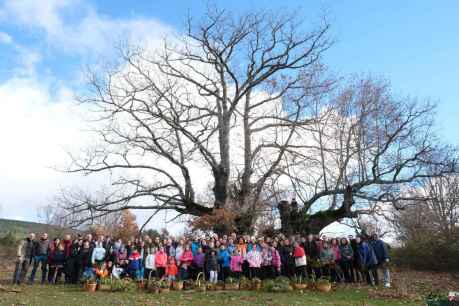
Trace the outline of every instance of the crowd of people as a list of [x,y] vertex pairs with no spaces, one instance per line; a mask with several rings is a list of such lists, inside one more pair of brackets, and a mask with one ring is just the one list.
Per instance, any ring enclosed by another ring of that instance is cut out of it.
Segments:
[[[64,235],[63,239],[55,238],[51,241],[45,232],[39,238],[32,233],[18,245],[16,267],[13,280],[17,285],[26,282],[33,285],[37,270],[41,268],[41,283],[54,283],[63,282],[73,284],[79,283],[83,279],[93,276],[98,279],[109,276],[116,278],[128,277],[138,280],[155,278],[172,280],[181,280],[194,279],[198,273],[202,272],[208,282],[225,281],[229,276],[237,279],[241,277],[267,279],[282,276],[302,279],[327,277],[333,282],[366,282],[370,285],[378,285],[380,281],[379,272],[383,271],[383,285],[390,288],[389,258],[386,244],[374,234],[369,237],[328,238],[324,236],[312,235],[288,237],[281,235],[274,237],[251,237],[247,235],[238,236],[234,233],[221,236],[215,235],[173,238],[169,237],[140,237],[125,241],[108,236],[79,235],[74,239],[69,235]],[[27,276],[31,266],[31,273]]]

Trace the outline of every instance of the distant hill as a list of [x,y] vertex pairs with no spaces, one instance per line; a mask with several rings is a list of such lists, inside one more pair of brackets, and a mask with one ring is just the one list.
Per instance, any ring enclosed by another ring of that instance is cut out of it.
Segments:
[[72,233],[76,231],[66,229],[61,227],[55,226],[34,222],[24,221],[5,219],[0,219],[0,237],[5,235],[11,232],[18,240],[31,232],[35,233],[38,235],[44,232],[48,233],[50,238],[54,238],[56,236],[61,236],[64,232],[68,232]]

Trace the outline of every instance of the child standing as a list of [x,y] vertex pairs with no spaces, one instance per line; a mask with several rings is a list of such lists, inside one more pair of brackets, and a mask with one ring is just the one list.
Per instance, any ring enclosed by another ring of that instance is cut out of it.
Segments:
[[172,256],[170,256],[168,260],[168,263],[166,269],[165,275],[170,282],[175,281],[178,273],[178,269],[176,264],[175,262],[175,258]]
[[208,255],[208,257],[206,261],[206,264],[209,276],[209,281],[214,284],[217,283],[218,279],[218,259],[216,253],[216,252],[213,248]]
[[231,265],[230,263],[232,273],[235,278],[239,279],[241,275],[242,271],[242,267],[243,259],[240,250],[236,249],[235,249],[231,258]]

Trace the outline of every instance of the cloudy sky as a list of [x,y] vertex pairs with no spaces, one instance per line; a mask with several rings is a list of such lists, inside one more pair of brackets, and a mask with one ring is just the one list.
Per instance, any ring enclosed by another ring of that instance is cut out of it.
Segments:
[[[74,105],[74,96],[85,88],[82,68],[115,58],[114,46],[120,41],[154,40],[171,31],[181,31],[187,13],[194,17],[200,17],[208,1],[152,1],[18,0],[0,0],[0,218],[37,220],[37,208],[46,205],[60,187],[75,185],[91,186],[101,178],[89,180],[56,172],[53,167],[63,163],[66,150],[76,150],[88,141],[85,132],[84,111]],[[455,1],[442,1],[440,6],[433,6],[431,1],[277,1],[215,1],[219,6],[238,12],[249,10],[255,7],[282,10],[294,9],[314,23],[322,12],[326,11],[332,24],[332,32],[336,43],[326,55],[325,61],[333,72],[341,75],[358,74],[370,74],[387,78],[399,94],[431,99],[439,102],[438,117],[438,132],[449,142],[458,144],[459,93],[457,89],[459,65],[457,57],[459,53],[459,3]],[[164,225],[159,219],[153,226],[160,227]]]

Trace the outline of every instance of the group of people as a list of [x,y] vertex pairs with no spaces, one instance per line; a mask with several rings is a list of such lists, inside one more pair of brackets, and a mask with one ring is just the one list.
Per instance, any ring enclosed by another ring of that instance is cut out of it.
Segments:
[[[90,234],[72,239],[70,235],[64,235],[63,239],[56,238],[51,241],[45,232],[38,238],[32,233],[18,245],[16,268],[14,274],[14,283],[20,284],[26,281],[30,284],[34,283],[37,270],[41,268],[41,283],[56,283],[61,281],[63,275],[65,283],[77,283],[86,278],[91,277],[98,279],[109,276],[116,278],[129,277],[138,280],[154,278],[167,279],[171,281],[193,279],[201,272],[208,281],[214,283],[225,280],[229,277],[237,278],[241,277],[267,279],[282,276],[301,279],[328,277],[332,282],[367,282],[371,285],[379,285],[379,273],[382,269],[384,286],[390,287],[389,259],[387,245],[376,235],[329,239],[324,236],[313,235],[286,237],[282,235],[274,237],[251,237],[247,235],[239,236],[235,234],[182,237],[175,239],[171,237],[139,237],[125,241],[108,236],[100,235],[94,237]],[[27,274],[31,265],[32,270],[27,279]]]

